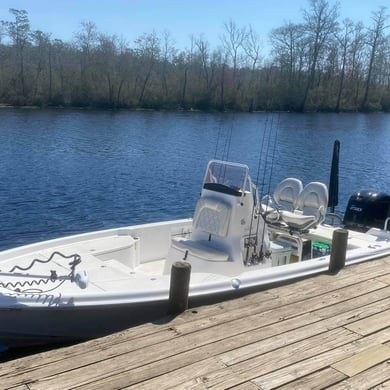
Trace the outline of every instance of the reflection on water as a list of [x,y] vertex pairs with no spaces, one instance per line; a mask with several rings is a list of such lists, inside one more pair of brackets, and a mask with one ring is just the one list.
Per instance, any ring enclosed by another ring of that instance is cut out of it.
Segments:
[[328,181],[334,139],[340,139],[341,145],[339,210],[343,211],[351,193],[360,189],[390,190],[390,130],[390,116],[383,114],[228,114],[138,112],[113,112],[58,110],[32,111],[2,109],[0,113],[0,205],[0,249],[75,233],[145,222],[189,217],[193,212],[208,161],[216,157],[249,164],[253,178],[262,184],[261,194],[265,194],[286,176],[300,177],[304,183],[311,181]]

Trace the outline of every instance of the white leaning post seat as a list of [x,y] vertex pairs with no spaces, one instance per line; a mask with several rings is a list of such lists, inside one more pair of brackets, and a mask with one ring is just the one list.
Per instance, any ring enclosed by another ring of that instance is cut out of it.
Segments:
[[301,180],[294,178],[286,178],[279,183],[275,189],[273,196],[273,200],[269,200],[271,199],[266,197],[263,200],[263,207],[265,211],[266,217],[267,222],[275,222],[279,220],[279,210],[285,210],[292,211],[296,208],[296,204],[298,197],[302,190],[303,186]]
[[284,210],[280,212],[282,221],[286,223],[290,229],[305,230],[315,227],[325,219],[328,200],[328,188],[324,183],[316,182],[311,182],[305,186],[297,198],[296,207],[294,211],[286,211]]
[[[186,251],[198,257],[211,261],[227,261],[229,257],[228,253],[213,246],[214,239],[211,242],[211,236],[214,235],[224,239],[227,236],[231,214],[231,206],[217,199],[205,197],[199,200],[197,204],[193,220],[193,239],[172,239],[172,244],[175,248],[185,252]],[[208,240],[201,236],[204,234],[210,235]]]
[[202,198],[198,201],[195,213],[193,223],[194,228],[199,229],[207,233],[223,237],[227,235],[230,219],[231,210],[231,206],[220,201],[212,198]]

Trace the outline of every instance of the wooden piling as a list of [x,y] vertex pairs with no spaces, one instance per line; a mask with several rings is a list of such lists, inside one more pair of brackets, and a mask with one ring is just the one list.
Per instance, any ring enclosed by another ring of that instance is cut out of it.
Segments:
[[189,287],[191,268],[191,264],[187,262],[180,261],[173,263],[171,270],[170,288],[169,295],[169,301],[168,314],[178,314],[184,312],[188,307],[188,299]]
[[329,265],[329,272],[333,273],[337,272],[342,269],[345,265],[346,255],[348,236],[348,230],[344,229],[338,229],[333,232],[332,241],[332,246]]

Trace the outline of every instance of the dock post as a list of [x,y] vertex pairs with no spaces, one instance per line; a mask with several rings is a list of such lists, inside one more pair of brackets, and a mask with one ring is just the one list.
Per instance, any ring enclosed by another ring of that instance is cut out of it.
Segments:
[[169,295],[169,301],[168,314],[178,314],[184,312],[188,307],[188,301],[189,287],[191,268],[191,264],[187,262],[180,261],[173,263],[171,270],[170,288]]
[[329,272],[333,273],[337,272],[342,269],[345,265],[347,245],[348,235],[348,230],[344,229],[338,229],[333,232],[331,253],[330,257],[329,268]]

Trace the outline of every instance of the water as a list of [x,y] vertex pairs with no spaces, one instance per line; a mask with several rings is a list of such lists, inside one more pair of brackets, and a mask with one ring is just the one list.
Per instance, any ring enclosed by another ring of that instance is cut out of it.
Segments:
[[[390,116],[383,114],[226,114],[143,112],[113,112],[58,110],[21,110],[1,109],[0,117],[0,249],[76,233],[140,223],[190,217],[195,207],[207,162],[215,157],[248,164],[254,178],[263,183],[261,191],[264,195],[286,176],[294,176],[302,179],[304,183],[314,180],[328,182],[334,140],[339,138],[341,145],[339,210],[343,211],[350,195],[358,189],[373,189],[390,192]],[[262,150],[261,164],[258,159]]]

